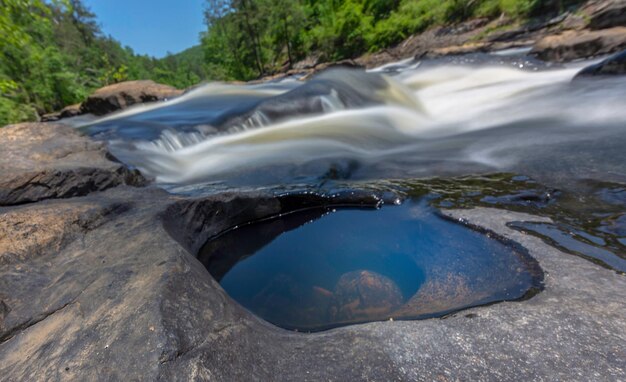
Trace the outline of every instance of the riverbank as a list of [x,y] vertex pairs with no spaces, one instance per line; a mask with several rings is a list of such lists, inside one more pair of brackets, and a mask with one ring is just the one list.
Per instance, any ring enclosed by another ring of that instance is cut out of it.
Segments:
[[530,48],[530,55],[545,61],[557,63],[610,54],[626,48],[626,2],[619,0],[591,0],[578,8],[550,17],[540,17],[522,23],[503,16],[494,20],[479,18],[448,26],[437,26],[409,37],[400,43],[375,53],[367,53],[359,57],[333,62],[318,62],[318,57],[313,56],[297,63],[291,68],[262,79],[269,80],[295,76],[309,77],[313,74],[333,66],[344,66],[370,69],[403,61],[418,61],[424,58],[433,58],[476,53],[488,53],[517,48]]

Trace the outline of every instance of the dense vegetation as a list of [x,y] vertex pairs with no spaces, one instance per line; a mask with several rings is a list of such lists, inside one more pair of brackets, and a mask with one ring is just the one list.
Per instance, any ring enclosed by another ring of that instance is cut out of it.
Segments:
[[83,100],[94,89],[116,82],[133,79],[148,79],[182,88],[190,86],[202,80],[229,79],[247,80],[290,67],[303,58],[317,56],[322,60],[337,60],[384,48],[432,25],[453,23],[473,17],[498,17],[503,14],[519,21],[536,13],[560,9],[578,0],[246,0],[206,0],[205,15],[207,27],[200,45],[161,59],[138,55],[101,31],[94,15],[78,0],[0,0],[0,124],[36,119],[40,115]]
[[379,50],[399,42],[412,34],[422,31],[430,26],[459,22],[472,17],[494,18],[504,15],[514,20],[521,20],[537,14],[556,12],[572,3],[581,2],[574,0],[339,0],[207,0],[206,19],[208,30],[203,39],[203,43],[210,72],[221,77],[235,79],[249,79],[293,65],[297,61],[312,54],[320,55],[322,60],[334,60],[353,57],[366,52]]
[[78,0],[0,0],[0,80],[0,127],[8,123],[37,119],[37,115],[59,109],[67,105],[82,101],[94,89],[116,82],[132,79],[149,79],[183,88],[194,84],[207,76],[203,70],[204,55],[199,47],[158,60],[151,57],[137,55],[128,47],[123,48],[119,42],[101,32],[94,15]]

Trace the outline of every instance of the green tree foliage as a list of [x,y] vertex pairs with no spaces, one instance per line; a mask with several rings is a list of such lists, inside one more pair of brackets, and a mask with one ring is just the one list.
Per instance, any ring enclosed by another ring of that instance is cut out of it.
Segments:
[[250,79],[291,66],[298,60],[311,55],[319,55],[324,60],[335,60],[354,57],[369,51],[376,51],[398,43],[412,34],[420,32],[431,26],[455,23],[474,17],[494,18],[503,15],[515,20],[523,20],[534,15],[559,11],[565,6],[582,2],[582,0],[207,0],[205,13],[208,29],[201,42],[213,75],[225,79]]
[[94,14],[79,0],[0,0],[0,126],[9,123],[36,119],[38,115],[81,101],[95,89],[115,82],[147,78],[183,89],[204,80],[247,80],[289,68],[305,57],[317,57],[322,60],[337,60],[388,47],[431,26],[455,23],[473,17],[495,18],[504,15],[516,20],[523,20],[535,14],[553,13],[583,0],[206,0],[205,15],[207,30],[202,36],[200,45],[177,54],[169,54],[161,59],[136,54],[129,48],[101,32]]
[[103,35],[96,21],[95,15],[78,0],[0,0],[0,94],[0,126],[11,123],[38,119],[37,115],[59,109],[67,105],[80,102],[95,89],[112,83],[133,79],[151,79],[182,88],[195,84],[207,76],[201,47],[194,48],[177,55],[172,55],[160,60],[150,57],[137,55],[129,48],[123,48],[117,40]]

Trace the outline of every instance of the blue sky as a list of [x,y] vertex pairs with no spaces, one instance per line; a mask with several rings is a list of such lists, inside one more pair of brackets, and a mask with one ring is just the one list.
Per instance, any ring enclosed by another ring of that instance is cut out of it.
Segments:
[[83,3],[95,13],[98,21],[104,33],[112,36],[124,45],[128,45],[137,53],[160,57],[165,56],[167,52],[176,53],[199,43],[199,33],[205,30],[203,15],[204,0],[83,0]]

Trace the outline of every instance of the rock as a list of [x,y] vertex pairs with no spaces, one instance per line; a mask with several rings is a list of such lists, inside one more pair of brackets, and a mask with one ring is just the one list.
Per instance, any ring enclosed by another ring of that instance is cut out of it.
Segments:
[[573,13],[568,13],[566,17],[562,23],[561,22],[561,27],[565,30],[580,30],[584,29],[587,25],[587,20],[582,15]]
[[319,73],[331,68],[345,68],[360,69],[364,69],[364,67],[356,61],[351,59],[347,59],[334,62],[329,62],[316,65],[313,69],[307,72],[302,78],[302,80],[307,80]]
[[626,26],[626,0],[602,0],[598,1],[591,1],[582,9],[582,13],[585,14],[588,20],[588,27],[595,30],[609,28],[619,26]]
[[601,62],[584,68],[576,75],[575,79],[583,77],[599,76],[618,75],[626,75],[626,50],[609,57]]
[[607,54],[626,48],[626,27],[618,27],[597,31],[566,31],[561,34],[548,36],[543,38],[534,45],[531,54],[543,60],[561,62]]
[[[558,377],[565,380],[618,380],[626,371],[622,350],[626,331],[625,302],[626,277],[577,257],[565,254],[538,239],[507,228],[506,223],[513,221],[542,221],[546,218],[493,209],[446,211],[455,220],[462,219],[523,244],[549,274],[545,291],[529,300],[484,306],[442,319],[399,322],[376,322],[309,334],[286,331],[259,320],[228,297],[194,256],[204,240],[237,225],[282,213],[282,198],[260,194],[221,194],[192,199],[170,195],[153,187],[139,188],[119,186],[94,195],[0,208],[0,253],[17,253],[0,270],[0,374],[3,380],[279,380],[517,380],[538,380]],[[397,290],[378,275],[346,276],[342,294],[349,296],[349,286],[365,284],[380,285],[370,290],[397,297]],[[437,299],[437,285],[429,296]]]
[[316,65],[320,64],[320,56],[318,55],[311,55],[313,56],[309,56],[302,60],[297,62],[293,65],[293,69],[298,70],[302,70],[311,69],[315,67]]
[[484,52],[488,51],[491,45],[490,43],[482,42],[477,42],[473,43],[468,43],[463,45],[432,49],[420,57],[418,58],[432,58],[444,56],[455,55],[460,55],[479,52]]
[[91,192],[103,190],[123,184],[142,185],[145,181],[138,172],[129,170],[123,165],[113,161],[102,143],[95,142],[86,137],[81,136],[76,130],[67,126],[37,123],[24,123],[0,128],[0,145],[1,149],[0,162],[0,205],[13,205],[53,198],[64,198],[85,195]]
[[374,272],[366,270],[359,270],[357,271],[349,272],[341,276],[338,281],[334,291],[334,300],[331,309],[331,316],[333,321],[352,321],[367,320],[386,319],[388,314],[399,307],[403,302],[402,293],[396,284],[390,279],[384,276]]
[[374,53],[368,53],[354,60],[358,63],[358,64],[366,68],[374,68],[396,61],[400,60],[401,57],[398,57],[394,55],[387,49]]
[[81,113],[90,113],[96,115],[102,115],[122,109],[126,108],[134,104],[158,101],[175,97],[180,95],[183,91],[170,86],[156,83],[150,80],[143,80],[141,81],[131,81],[123,82],[107,86],[99,89],[88,97],[81,105]]
[[42,116],[41,121],[44,122],[52,122],[57,121],[64,118],[68,118],[77,116],[81,114],[81,104],[74,104],[64,108],[58,112],[46,114]]

